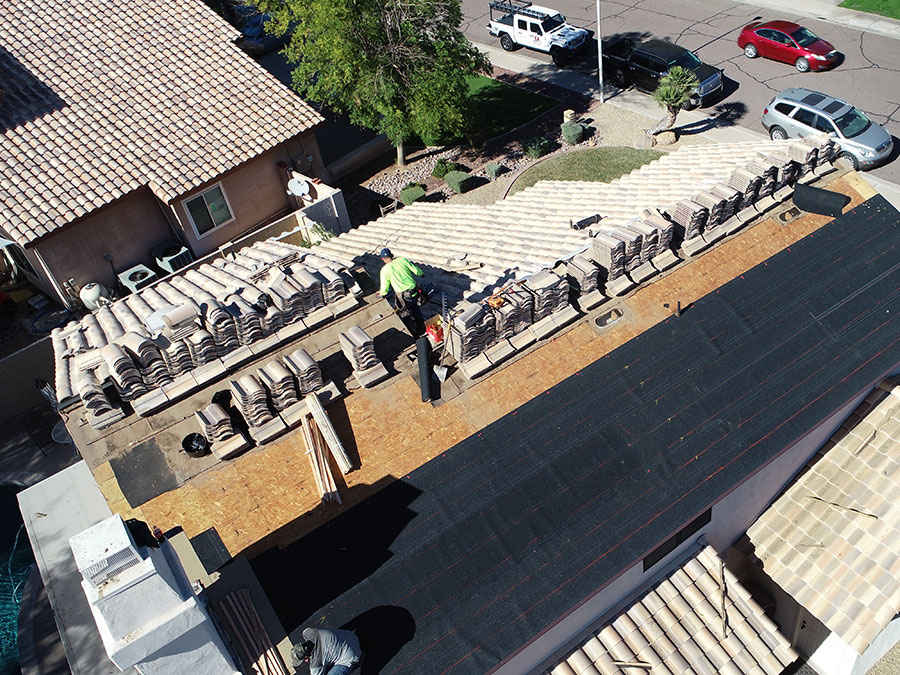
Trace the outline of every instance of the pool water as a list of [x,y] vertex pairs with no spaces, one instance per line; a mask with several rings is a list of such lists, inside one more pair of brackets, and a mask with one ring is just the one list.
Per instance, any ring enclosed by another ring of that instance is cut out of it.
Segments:
[[23,588],[34,561],[28,537],[24,527],[16,496],[21,488],[14,486],[0,486],[0,675],[16,675],[20,673],[17,644],[18,610]]

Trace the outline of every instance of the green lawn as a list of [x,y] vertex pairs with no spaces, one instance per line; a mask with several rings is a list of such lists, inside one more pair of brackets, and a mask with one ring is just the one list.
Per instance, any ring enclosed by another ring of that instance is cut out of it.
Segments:
[[510,195],[533,185],[542,180],[559,180],[608,182],[632,171],[664,154],[655,150],[645,150],[623,147],[599,147],[569,152],[546,160],[527,170],[517,178],[510,191]]
[[[528,122],[557,105],[557,101],[484,76],[475,76],[469,80],[470,102],[471,107],[469,115],[473,129],[478,129],[481,139],[488,140]],[[465,140],[456,138],[423,139],[424,144],[429,146],[453,144]]]
[[840,7],[855,10],[876,14],[890,18],[900,20],[900,2],[897,0],[845,0],[839,4]]

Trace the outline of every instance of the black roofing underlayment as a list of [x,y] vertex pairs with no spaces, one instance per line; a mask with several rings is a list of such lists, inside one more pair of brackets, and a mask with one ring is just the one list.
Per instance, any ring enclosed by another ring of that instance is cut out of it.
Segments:
[[254,560],[256,570],[288,632],[306,625],[355,626],[367,653],[365,673],[483,673],[492,668],[644,555],[859,393],[873,385],[900,362],[900,214],[879,195],[696,302],[680,316],[657,325],[284,550],[272,551]]

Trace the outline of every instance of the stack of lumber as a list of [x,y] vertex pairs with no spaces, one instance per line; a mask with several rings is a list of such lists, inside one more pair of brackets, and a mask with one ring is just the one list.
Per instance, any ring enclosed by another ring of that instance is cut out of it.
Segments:
[[216,606],[216,611],[227,628],[239,650],[242,659],[251,670],[255,675],[289,675],[289,671],[277,649],[273,644],[253,604],[249,589],[243,588],[227,594]]
[[342,445],[330,420],[316,393],[310,393],[305,398],[309,411],[317,425],[327,446],[342,472],[347,475],[352,469],[352,464]]
[[342,503],[330,467],[328,460],[327,444],[317,424],[311,415],[304,415],[302,423],[303,438],[307,448],[307,455],[312,469],[315,482],[322,502],[332,502]]

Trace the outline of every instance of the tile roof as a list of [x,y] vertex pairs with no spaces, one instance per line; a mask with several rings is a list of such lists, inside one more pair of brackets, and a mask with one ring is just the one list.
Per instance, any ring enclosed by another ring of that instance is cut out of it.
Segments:
[[[506,199],[487,206],[456,204],[416,203],[320,244],[323,252],[365,265],[375,275],[382,264],[375,254],[384,246],[427,267],[426,277],[455,299],[496,287],[499,281],[528,276],[590,246],[590,233],[622,225],[639,216],[644,209],[672,207],[678,200],[692,198],[700,191],[727,181],[734,171],[762,154],[789,147],[791,142],[766,140],[746,143],[692,146],[670,153],[612,182],[543,181]],[[574,230],[569,223],[598,213],[604,216],[600,223],[583,230]]]
[[322,116],[255,63],[233,43],[239,33],[198,0],[158,0],[138,3],[121,0],[23,0],[0,4],[0,225],[21,244],[27,244],[146,184],[166,202],[321,122]]
[[755,550],[752,554],[771,578],[860,655],[900,610],[900,559],[895,542],[900,541],[900,386],[895,379],[886,381],[873,391],[815,456],[802,474],[749,529],[747,535]]
[[[639,597],[636,601],[582,641],[578,647],[545,672],[551,675],[609,675],[634,672],[661,673],[704,673],[730,675],[753,673],[760,675],[776,675],[797,658],[789,643],[737,579],[724,565],[711,547],[705,546],[694,556]],[[724,581],[725,623],[721,614]],[[627,668],[627,663],[642,664],[636,668]]]

